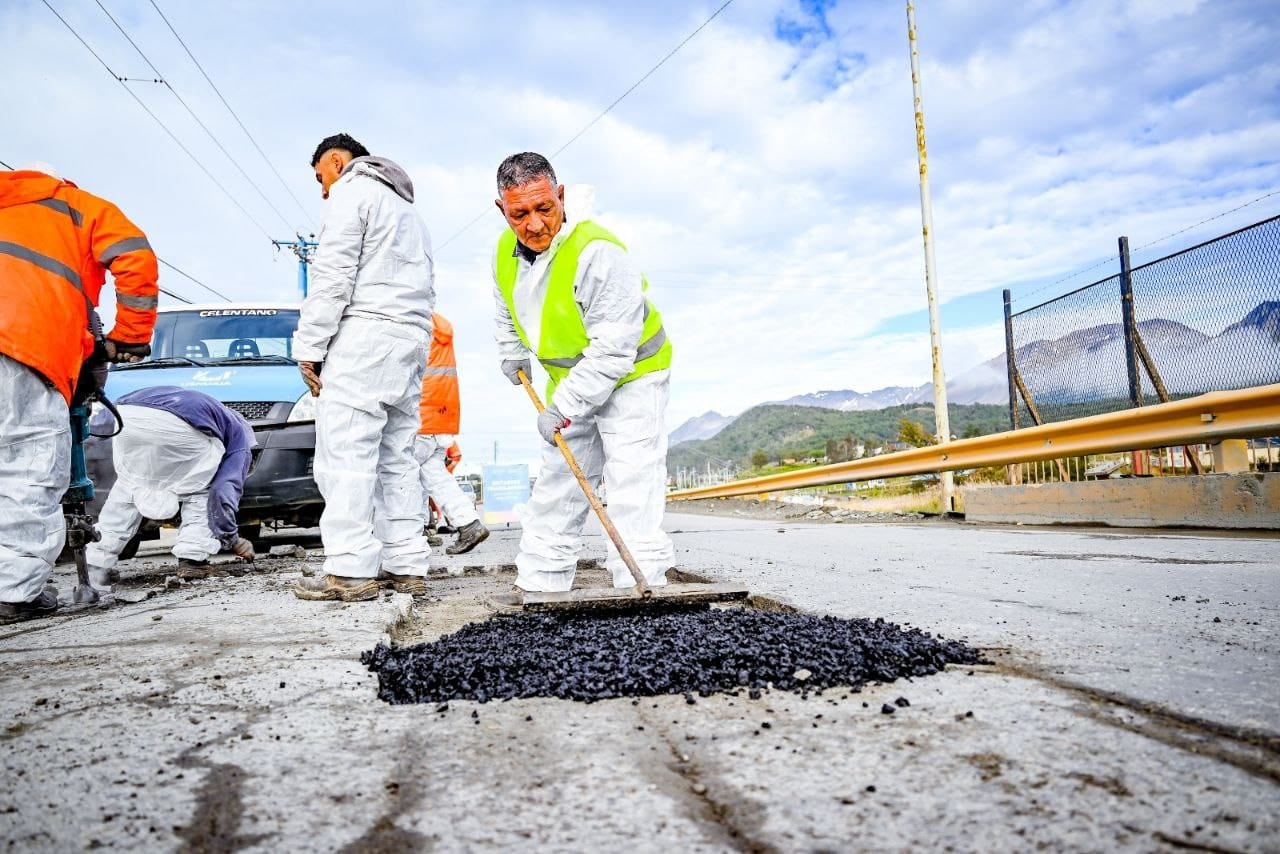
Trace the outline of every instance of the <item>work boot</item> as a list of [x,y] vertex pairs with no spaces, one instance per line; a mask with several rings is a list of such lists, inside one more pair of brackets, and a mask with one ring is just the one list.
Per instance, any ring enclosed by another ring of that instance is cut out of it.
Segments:
[[342,577],[326,574],[318,577],[304,578],[293,587],[296,598],[313,601],[336,601],[351,602],[372,600],[377,598],[379,591],[379,581],[375,578],[356,578]]
[[212,577],[243,576],[248,571],[238,564],[213,564],[206,561],[178,558],[178,577],[183,580],[197,580]]
[[447,555],[457,555],[469,552],[486,539],[490,532],[480,521],[476,520],[458,530],[458,535],[453,545],[446,549]]
[[38,596],[31,600],[17,603],[0,603],[0,624],[7,624],[51,615],[58,609],[59,605],[56,593],[52,588],[46,587]]
[[438,534],[435,526],[429,525],[424,529],[424,534],[430,546],[435,547],[443,546],[443,540]]
[[389,586],[399,593],[404,593],[413,596],[421,596],[426,595],[426,589],[425,578],[421,576],[396,574],[384,570],[379,573],[378,579],[380,586],[385,587]]

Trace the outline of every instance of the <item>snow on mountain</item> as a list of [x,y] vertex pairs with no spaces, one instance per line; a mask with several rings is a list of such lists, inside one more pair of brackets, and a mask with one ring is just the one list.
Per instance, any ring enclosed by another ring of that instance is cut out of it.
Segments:
[[916,398],[920,391],[920,387],[888,387],[865,393],[852,390],[827,390],[795,396],[787,399],[767,402],[767,404],[808,406],[847,411],[860,411],[881,409],[906,403],[916,402]]
[[669,445],[674,445],[680,442],[712,438],[735,420],[735,416],[725,416],[715,411],[709,411],[698,416],[689,419],[669,434]]
[[[1280,301],[1262,302],[1239,321],[1214,337],[1175,321],[1159,318],[1138,322],[1138,330],[1170,394],[1183,395],[1280,382]],[[1036,340],[1015,349],[1015,362],[1036,401],[1044,404],[1128,399],[1128,387],[1125,344],[1122,325],[1112,323],[1077,329],[1056,339]],[[933,402],[932,384],[926,383],[916,387],[889,387],[865,393],[852,390],[823,390],[768,403],[826,408],[843,411],[874,410],[904,404]],[[1008,404],[1008,381],[1005,355],[1001,353],[948,381],[948,401],[954,404]],[[670,443],[714,436],[735,419],[710,412],[688,421],[671,434]],[[1157,394],[1143,370],[1144,393],[1150,402]]]
[[[1138,323],[1138,331],[1170,395],[1183,395],[1280,382],[1280,302],[1264,302],[1214,337],[1176,322],[1158,318]],[[1074,331],[1058,340],[1033,342],[1015,350],[1015,359],[1026,384],[1038,401],[1053,403],[1128,398],[1126,348],[1121,325],[1107,324]],[[1155,388],[1142,370],[1144,392],[1148,400],[1155,397]],[[991,366],[1004,360],[999,358],[984,364]]]

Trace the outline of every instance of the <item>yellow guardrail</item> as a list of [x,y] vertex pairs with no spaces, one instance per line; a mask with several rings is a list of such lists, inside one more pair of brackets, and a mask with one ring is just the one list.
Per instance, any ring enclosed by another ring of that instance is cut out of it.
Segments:
[[669,492],[669,501],[729,497],[882,478],[897,477],[951,470],[987,467],[1096,454],[1280,435],[1280,384],[1213,393],[1160,404],[1017,430],[802,470],[729,482],[724,484]]

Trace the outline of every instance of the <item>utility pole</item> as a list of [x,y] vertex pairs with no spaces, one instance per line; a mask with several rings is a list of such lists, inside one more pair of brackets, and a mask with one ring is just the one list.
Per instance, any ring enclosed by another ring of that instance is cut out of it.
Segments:
[[318,244],[314,239],[315,235],[311,235],[309,240],[298,233],[296,240],[284,241],[273,240],[272,243],[278,248],[287,248],[295,254],[299,261],[298,282],[300,295],[304,300],[308,293],[308,268],[314,256],[315,250]]
[[[950,441],[949,414],[942,358],[939,310],[937,296],[931,201],[928,174],[928,164],[914,5],[908,0],[907,5],[908,32],[914,100],[914,108],[920,187],[922,226],[925,257],[925,268],[932,355],[932,364],[935,410],[935,428],[939,442],[945,445]],[[941,510],[944,514],[954,511],[954,487],[951,471],[940,472]]]

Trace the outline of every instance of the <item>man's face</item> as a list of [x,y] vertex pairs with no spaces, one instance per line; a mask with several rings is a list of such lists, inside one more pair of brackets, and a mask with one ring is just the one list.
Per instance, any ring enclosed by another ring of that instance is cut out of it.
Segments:
[[496,204],[523,245],[534,252],[540,253],[546,250],[564,223],[564,186],[553,185],[548,178],[542,177],[532,182],[501,191]]
[[322,198],[327,199],[331,187],[338,179],[346,165],[353,159],[349,153],[336,149],[330,149],[323,153],[315,166],[315,178],[322,188]]

